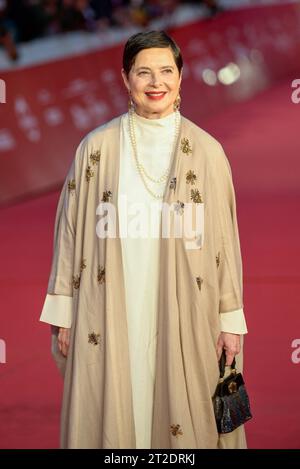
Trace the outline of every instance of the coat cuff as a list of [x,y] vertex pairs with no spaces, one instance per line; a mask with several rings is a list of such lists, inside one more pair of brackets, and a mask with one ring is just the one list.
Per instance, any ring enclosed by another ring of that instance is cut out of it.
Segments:
[[246,323],[244,315],[243,308],[224,313],[220,313],[220,327],[222,332],[226,332],[236,334],[245,334],[248,332]]
[[60,327],[66,328],[70,328],[72,323],[72,305],[73,297],[66,296],[62,295],[57,295],[47,294],[42,311],[40,318],[40,321],[53,325]]

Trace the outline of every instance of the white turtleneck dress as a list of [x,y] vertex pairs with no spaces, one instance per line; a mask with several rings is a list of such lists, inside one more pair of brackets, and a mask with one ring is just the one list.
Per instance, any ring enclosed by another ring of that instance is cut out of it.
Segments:
[[[126,113],[122,118],[121,145],[121,158],[120,163],[118,205],[120,229],[125,231],[127,221],[128,235],[121,239],[125,285],[128,328],[133,400],[137,448],[151,448],[151,431],[155,365],[157,305],[158,297],[159,267],[159,244],[161,199],[157,200],[147,191],[136,167],[129,130],[129,117]],[[147,119],[135,114],[135,135],[138,157],[149,175],[157,179],[163,174],[170,164],[173,153],[175,134],[175,112],[165,117],[158,119]],[[148,180],[150,188],[156,193],[163,193],[166,182],[157,184]],[[144,233],[140,231],[138,220],[143,220]],[[125,199],[128,209],[128,216],[123,208]],[[150,224],[150,213],[152,217]]]
[[[158,298],[160,245],[159,241],[161,217],[160,213],[162,201],[153,198],[146,189],[136,168],[130,136],[128,114],[123,114],[122,119],[120,142],[120,160],[118,206],[119,220],[125,288],[133,403],[135,424],[136,448],[151,448],[152,413],[155,369],[155,359],[157,328],[157,304]],[[175,129],[175,112],[160,119],[147,119],[135,114],[135,134],[139,159],[152,178],[159,178],[168,167],[173,156]],[[72,322],[72,298],[68,296],[47,294],[39,321],[70,329]],[[247,334],[247,328],[243,311],[241,310],[220,314],[220,323],[221,331],[239,334]],[[163,193],[166,183],[156,184],[149,182],[149,187],[157,193]],[[143,216],[143,227],[148,217],[148,230],[141,236],[138,223]],[[126,237],[126,224],[128,229],[128,236]]]

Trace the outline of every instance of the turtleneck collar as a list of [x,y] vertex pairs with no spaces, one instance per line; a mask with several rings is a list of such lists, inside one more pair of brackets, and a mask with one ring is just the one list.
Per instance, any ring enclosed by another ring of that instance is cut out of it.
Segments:
[[152,126],[167,126],[171,123],[173,123],[175,115],[175,111],[173,111],[173,112],[161,118],[153,119],[149,119],[141,116],[136,113],[134,113],[134,115],[136,122],[142,124]]

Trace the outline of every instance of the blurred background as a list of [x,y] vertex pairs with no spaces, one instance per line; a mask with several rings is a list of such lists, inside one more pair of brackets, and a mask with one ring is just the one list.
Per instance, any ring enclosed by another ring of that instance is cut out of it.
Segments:
[[169,0],[0,0],[0,362],[0,448],[57,448],[59,444],[59,417],[62,387],[62,380],[50,355],[50,326],[38,321],[45,297],[51,263],[55,212],[61,187],[80,140],[87,132],[127,110],[127,97],[120,75],[123,45],[129,36],[143,29],[164,29],[174,38],[182,50],[184,61],[184,78],[182,86],[182,114],[209,132],[221,142],[230,161],[235,186],[244,272],[244,309],[249,332],[245,337],[244,375],[251,401],[254,418],[246,424],[249,448],[300,448],[300,410],[299,406],[300,370],[300,272],[300,220],[300,1],[218,0],[189,1]]

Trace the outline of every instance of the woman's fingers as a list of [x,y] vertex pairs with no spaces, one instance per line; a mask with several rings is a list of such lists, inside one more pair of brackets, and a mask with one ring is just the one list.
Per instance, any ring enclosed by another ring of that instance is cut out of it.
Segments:
[[230,366],[232,363],[234,359],[235,355],[236,354],[230,351],[226,350],[225,349],[226,361],[225,366]]
[[223,348],[224,343],[223,341],[219,339],[217,345],[217,356],[218,360],[220,360]]
[[222,350],[225,349],[226,359],[226,366],[231,365],[236,354],[237,355],[240,351],[240,336],[237,334],[221,332],[217,343],[217,353],[218,359],[219,361],[222,353]]
[[234,359],[235,355],[237,355],[240,351],[240,336],[236,334],[232,334],[226,333],[225,337],[224,338],[224,346],[226,357],[226,361],[225,365],[227,366],[231,365]]
[[59,328],[58,341],[58,343],[59,349],[64,356],[67,356],[69,347],[69,343],[70,329],[63,328]]

